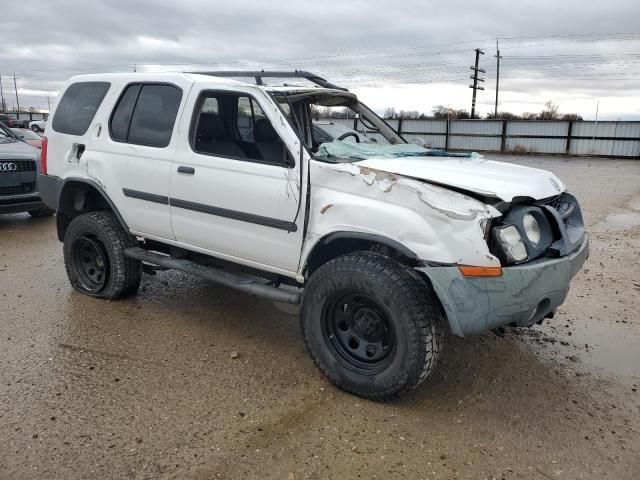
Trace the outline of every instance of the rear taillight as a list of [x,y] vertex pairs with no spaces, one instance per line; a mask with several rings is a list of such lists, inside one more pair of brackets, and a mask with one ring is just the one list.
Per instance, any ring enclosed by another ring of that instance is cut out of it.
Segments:
[[47,154],[48,140],[46,136],[42,137],[41,149],[40,164],[41,168],[41,172],[43,175],[47,175]]

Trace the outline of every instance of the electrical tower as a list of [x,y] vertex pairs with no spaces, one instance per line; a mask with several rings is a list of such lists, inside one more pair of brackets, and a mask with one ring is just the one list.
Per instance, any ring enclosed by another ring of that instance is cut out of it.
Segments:
[[503,58],[500,54],[499,45],[499,41],[500,40],[496,39],[496,53],[495,57],[497,62],[496,71],[496,82],[495,103],[494,118],[497,119],[498,117],[498,100],[499,90],[500,68],[500,60]]
[[15,93],[17,108],[16,112],[20,112],[20,107],[17,89],[17,86],[15,72],[13,72],[13,81],[14,85]]
[[468,87],[473,89],[472,101],[471,114],[471,119],[474,119],[475,115],[476,95],[477,90],[484,90],[484,87],[478,86],[478,82],[484,82],[484,78],[479,78],[478,75],[480,73],[487,73],[484,69],[479,68],[479,61],[480,55],[484,55],[484,51],[478,48],[474,50],[476,51],[475,60],[475,66],[471,66],[470,69],[475,73],[469,78],[473,79],[473,84]]
[[3,92],[2,81],[2,77],[0,74],[0,112],[6,112],[6,105]]

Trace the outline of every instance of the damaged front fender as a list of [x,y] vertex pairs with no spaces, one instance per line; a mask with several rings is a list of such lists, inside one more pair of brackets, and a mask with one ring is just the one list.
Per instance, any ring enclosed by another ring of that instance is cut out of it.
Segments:
[[500,266],[499,260],[490,253],[484,237],[483,225],[486,220],[501,215],[496,209],[466,195],[415,179],[350,163],[331,164],[312,160],[310,164],[311,196],[309,225],[302,256],[301,271],[304,267],[306,258],[320,239],[333,232],[340,231],[364,232],[392,239],[414,252],[420,260],[441,264],[462,264],[484,266]]

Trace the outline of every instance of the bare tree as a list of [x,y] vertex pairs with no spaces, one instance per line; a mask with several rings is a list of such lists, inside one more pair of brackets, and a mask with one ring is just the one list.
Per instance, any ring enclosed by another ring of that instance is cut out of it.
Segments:
[[386,107],[384,111],[383,118],[388,119],[392,119],[396,118],[396,112],[394,107]]
[[451,109],[442,105],[436,105],[432,110],[432,114],[434,119],[447,119],[447,118],[452,120],[457,119],[469,119],[470,115],[468,111],[463,109],[455,110],[456,109]]
[[565,121],[583,121],[583,117],[580,115],[576,113],[565,113],[567,114],[562,114],[560,118]]
[[545,106],[538,116],[538,120],[557,120],[559,117],[559,106],[550,100],[545,103]]

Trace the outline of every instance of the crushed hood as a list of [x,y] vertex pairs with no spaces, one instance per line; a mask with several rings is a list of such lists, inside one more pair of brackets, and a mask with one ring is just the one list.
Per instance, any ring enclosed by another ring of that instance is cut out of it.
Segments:
[[511,202],[515,197],[528,197],[537,200],[556,196],[565,190],[565,186],[555,175],[548,171],[480,158],[425,157],[387,158],[372,158],[355,163],[359,166],[423,180],[445,186],[455,187],[462,190]]

